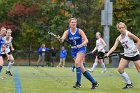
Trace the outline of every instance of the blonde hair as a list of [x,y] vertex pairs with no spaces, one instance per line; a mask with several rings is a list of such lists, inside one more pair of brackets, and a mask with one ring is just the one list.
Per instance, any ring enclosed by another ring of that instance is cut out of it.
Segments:
[[69,24],[72,20],[76,20],[77,23],[77,19],[75,18],[70,18],[69,20]]
[[12,32],[12,30],[11,29],[7,29],[6,33],[10,32],[11,34]]
[[116,27],[118,31],[119,29],[119,25],[121,25],[122,24],[126,30],[127,28],[128,27],[124,24],[126,23],[121,22],[117,23]]
[[97,32],[95,33],[101,36],[101,33],[99,32]]

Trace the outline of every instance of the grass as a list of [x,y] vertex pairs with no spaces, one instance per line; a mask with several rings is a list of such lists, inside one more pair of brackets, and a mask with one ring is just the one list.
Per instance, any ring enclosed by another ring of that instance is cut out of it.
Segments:
[[[134,69],[129,69],[127,68],[126,70],[131,78],[135,86],[134,88],[126,90],[124,90],[120,89],[124,86],[124,82],[118,73],[116,69],[117,68],[108,68],[108,72],[104,73],[101,73],[101,68],[99,68],[95,69],[94,73],[91,73],[92,76],[98,81],[100,85],[99,86],[96,90],[91,90],[91,84],[86,78],[82,76],[82,88],[78,89],[73,89],[72,86],[74,85],[75,81],[75,71],[74,73],[72,72],[71,71],[69,67],[65,68],[60,68],[42,67],[38,67],[20,66],[16,66],[14,68],[13,66],[12,72],[14,72],[15,68],[18,72],[18,73],[22,89],[22,93],[94,93],[92,92],[97,93],[139,93],[140,87],[140,76],[138,72]],[[4,80],[0,80],[0,93],[15,93],[15,84],[14,77],[9,77],[3,72],[7,69],[6,68],[5,66],[1,74],[4,78]]]

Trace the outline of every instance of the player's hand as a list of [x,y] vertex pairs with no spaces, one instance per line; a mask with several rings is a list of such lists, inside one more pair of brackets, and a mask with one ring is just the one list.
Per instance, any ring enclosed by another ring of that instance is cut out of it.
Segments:
[[137,48],[136,47],[132,49],[132,52],[135,53],[137,52]]
[[105,57],[109,57],[109,56],[108,52],[106,55],[105,53]]
[[80,48],[84,46],[80,44],[81,45],[77,45],[77,48]]
[[54,37],[60,41],[58,42],[63,42],[60,36],[58,35],[59,36]]
[[15,49],[13,48],[11,48],[12,53]]

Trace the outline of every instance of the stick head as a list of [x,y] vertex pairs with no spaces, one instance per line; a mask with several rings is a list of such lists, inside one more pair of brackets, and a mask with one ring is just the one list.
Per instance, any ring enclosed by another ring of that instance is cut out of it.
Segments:
[[58,36],[53,33],[49,31],[48,30],[48,34],[52,35],[53,36],[55,37]]

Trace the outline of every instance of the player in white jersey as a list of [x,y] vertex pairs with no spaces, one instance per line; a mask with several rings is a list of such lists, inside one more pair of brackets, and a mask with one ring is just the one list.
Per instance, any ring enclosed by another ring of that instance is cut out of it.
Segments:
[[104,47],[106,47],[106,44],[104,40],[102,39],[101,34],[102,33],[98,32],[96,34],[97,41],[96,39],[96,45],[94,49],[93,49],[91,53],[94,53],[97,49],[98,52],[96,56],[95,61],[91,69],[88,69],[88,71],[93,72],[96,67],[98,64],[98,63],[101,64],[102,68],[102,72],[106,72],[106,68],[104,62],[103,57],[105,53],[105,51]]
[[[117,28],[121,34],[117,38],[114,45],[109,51],[106,55],[107,56],[109,56],[114,50],[115,52],[115,50],[119,44],[119,41],[124,48],[124,55],[121,59],[118,67],[118,71],[121,75],[124,80],[125,80],[126,84],[126,86],[122,88],[125,89],[132,88],[133,86],[133,85],[128,75],[124,70],[124,69],[129,62],[132,61],[133,61],[135,65],[138,72],[140,73],[140,58],[138,48],[140,45],[140,39],[136,36],[127,30],[127,29],[126,25],[122,22],[121,22],[117,24]],[[136,44],[133,42],[136,41]]]
[[[11,72],[10,71],[14,63],[14,59],[12,54],[11,51],[14,51],[13,45],[12,45],[12,39],[13,39],[13,37],[11,37],[11,34],[12,32],[11,29],[7,29],[6,36],[3,38],[4,39],[4,45],[6,47],[6,50],[1,53],[3,57],[7,57],[7,60],[8,60],[9,64],[8,64],[8,67],[6,71],[6,73],[7,75],[12,76]],[[4,54],[7,54],[7,55]],[[7,56],[7,55],[9,55]]]

